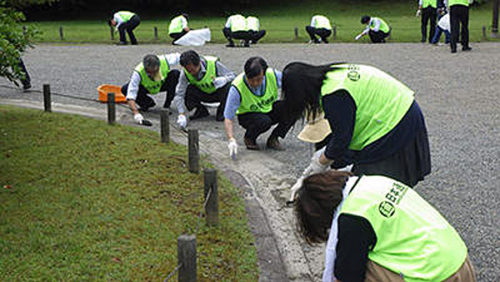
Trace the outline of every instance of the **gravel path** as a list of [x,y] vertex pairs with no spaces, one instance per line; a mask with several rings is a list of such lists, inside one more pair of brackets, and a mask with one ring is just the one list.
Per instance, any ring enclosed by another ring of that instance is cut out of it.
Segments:
[[[500,43],[478,43],[472,45],[473,52],[452,54],[446,46],[430,46],[426,44],[392,44],[380,45],[358,44],[300,45],[293,44],[281,45],[273,44],[229,49],[219,45],[211,45],[195,48],[200,54],[217,55],[226,66],[240,73],[245,60],[251,56],[259,55],[265,58],[270,66],[281,70],[289,62],[302,61],[318,64],[339,61],[370,64],[390,73],[416,91],[416,97],[425,115],[430,138],[432,165],[432,174],[415,188],[418,192],[441,211],[463,237],[469,248],[469,253],[479,275],[479,281],[500,281],[500,191],[499,187],[500,163],[500,89]],[[43,83],[50,83],[53,92],[95,100],[97,86],[104,83],[123,84],[128,80],[135,65],[148,53],[182,52],[188,48],[159,45],[133,46],[123,47],[100,45],[62,46],[41,45],[25,54],[24,60],[32,78],[33,89],[41,90]],[[294,176],[299,175],[309,162],[310,146],[295,138],[303,125],[297,124],[284,141],[287,151],[283,152],[266,151],[261,153],[280,162],[279,168],[267,167],[276,175],[283,173]],[[198,128],[215,140],[226,141],[222,123],[217,123],[210,117],[190,124],[194,128]],[[13,85],[0,77],[0,98],[41,101],[41,95],[36,92],[26,92],[4,87]],[[312,276],[312,280],[320,280],[322,257],[322,246],[314,248],[303,246]],[[54,96],[53,102],[95,107],[95,102]],[[279,193],[273,197],[282,201],[286,194]],[[242,133],[240,128],[236,133],[240,144]],[[240,162],[245,162],[246,152],[240,156]],[[258,142],[263,146],[266,140],[262,136]],[[159,104],[163,104],[163,96],[159,96]]]

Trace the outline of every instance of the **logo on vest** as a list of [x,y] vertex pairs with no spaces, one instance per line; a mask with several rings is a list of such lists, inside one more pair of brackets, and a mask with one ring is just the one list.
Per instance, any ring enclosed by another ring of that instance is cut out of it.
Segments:
[[399,183],[393,183],[391,190],[385,195],[386,200],[382,201],[379,206],[379,211],[381,215],[387,218],[391,217],[395,212],[395,205],[398,205],[406,193],[408,189],[408,187]]
[[347,73],[347,77],[352,81],[358,81],[360,78],[359,70],[359,66],[357,65],[349,65],[348,68],[349,72]]
[[395,212],[395,208],[393,204],[392,203],[387,201],[383,201],[379,206],[379,211],[381,215],[387,218],[391,217]]

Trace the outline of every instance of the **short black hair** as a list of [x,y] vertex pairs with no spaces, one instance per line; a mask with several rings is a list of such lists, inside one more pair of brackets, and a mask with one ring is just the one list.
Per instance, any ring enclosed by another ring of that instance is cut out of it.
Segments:
[[109,26],[113,26],[112,23],[113,18],[112,20],[112,18],[108,20],[108,24]]
[[365,15],[365,17],[364,15],[361,19],[361,23],[363,24],[367,24],[370,20],[370,16]]
[[151,54],[147,54],[143,59],[143,64],[144,68],[148,70],[151,69],[159,67],[160,63],[160,61],[157,55]]
[[180,65],[184,67],[190,64],[197,66],[200,64],[200,56],[193,50],[190,50],[183,52],[180,57]]
[[261,57],[255,56],[257,57],[252,57],[247,60],[244,66],[244,71],[247,78],[253,78],[260,74],[261,72],[265,72],[268,66],[266,61]]

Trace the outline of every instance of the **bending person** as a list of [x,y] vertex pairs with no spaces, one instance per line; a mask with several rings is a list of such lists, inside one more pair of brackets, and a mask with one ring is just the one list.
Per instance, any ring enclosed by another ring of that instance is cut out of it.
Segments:
[[125,30],[128,34],[132,45],[138,45],[137,41],[133,31],[140,23],[140,19],[138,15],[134,13],[127,11],[119,11],[113,15],[113,18],[108,21],[109,25],[116,28],[119,32],[120,40],[119,45],[126,45],[127,43],[125,32]]
[[172,45],[175,40],[176,40],[180,38],[190,31],[187,20],[188,20],[188,15],[184,13],[182,13],[182,14],[172,19],[169,25],[168,32],[169,36],[174,39],[173,40]]
[[364,31],[355,37],[355,40],[359,40],[362,37],[368,34],[373,44],[374,43],[385,43],[387,38],[390,34],[391,30],[390,26],[382,19],[377,17],[363,16],[361,19],[361,23],[367,25]]

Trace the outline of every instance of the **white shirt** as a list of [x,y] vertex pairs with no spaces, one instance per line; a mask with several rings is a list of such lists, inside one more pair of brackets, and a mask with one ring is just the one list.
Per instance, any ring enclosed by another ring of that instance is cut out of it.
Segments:
[[116,23],[115,29],[116,28],[117,30],[119,26],[124,23],[124,20],[119,16],[118,12],[114,14],[113,18]]
[[449,13],[448,13],[441,17],[441,18],[438,22],[438,26],[443,30],[450,31],[450,20]]
[[368,33],[370,31],[370,27],[373,21],[374,24],[373,31],[378,32],[380,28],[380,25],[381,23],[379,19],[372,17],[371,17],[370,21],[367,26],[363,32],[364,33]]
[[[134,71],[130,79],[128,86],[126,98],[128,100],[136,100],[138,91],[141,81],[141,77],[137,71]],[[180,54],[178,53],[170,53],[172,54],[167,54],[163,55],[166,59],[171,69],[174,66],[179,65],[180,58]]]

